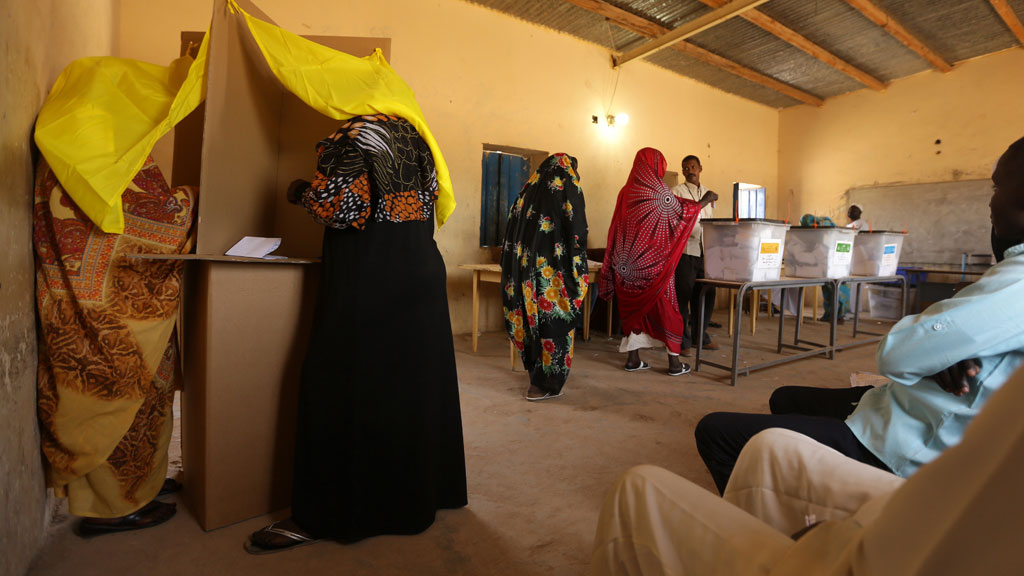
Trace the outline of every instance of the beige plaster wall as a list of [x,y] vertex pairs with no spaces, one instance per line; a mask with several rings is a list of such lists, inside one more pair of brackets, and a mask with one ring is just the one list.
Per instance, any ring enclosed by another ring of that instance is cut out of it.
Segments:
[[803,106],[781,111],[779,125],[779,181],[778,210],[784,214],[790,201],[793,219],[806,212],[839,216],[846,213],[841,196],[852,187],[883,184],[940,182],[990,177],[994,162],[1010,143],[1024,135],[1024,49],[1016,48],[958,64],[951,73],[927,72],[892,83],[884,92],[862,91],[828,100],[821,109]]
[[0,576],[23,574],[44,539],[52,499],[48,499],[44,481],[35,408],[36,340],[34,302],[34,278],[31,234],[32,174],[30,139],[34,119],[51,85],[65,65],[77,57],[111,54],[114,41],[116,0],[40,0],[33,2],[0,2],[0,78],[4,79],[0,97],[0,244],[0,354],[0,530]]
[[[489,251],[478,248],[481,150],[484,143],[570,153],[578,158],[590,227],[590,247],[604,247],[615,197],[628,174],[636,150],[647,145],[661,149],[676,172],[684,154],[698,153],[705,167],[703,182],[728,198],[717,206],[721,215],[731,214],[732,181],[756,182],[776,191],[778,113],[638,61],[622,68],[617,80],[604,49],[459,0],[380,0],[372,2],[257,0],[257,4],[282,27],[300,34],[392,37],[392,66],[411,85],[449,164],[459,207],[436,237],[449,269],[449,296],[454,332],[466,332],[470,329],[471,275],[457,264],[491,261]],[[164,63],[177,55],[180,28],[204,29],[211,9],[209,1],[148,2],[124,0],[119,54]],[[488,330],[501,328],[497,285],[485,285],[485,299],[481,306],[482,327]],[[604,115],[614,92],[611,114],[629,113],[632,122],[620,129],[604,130],[590,123],[592,114]]]

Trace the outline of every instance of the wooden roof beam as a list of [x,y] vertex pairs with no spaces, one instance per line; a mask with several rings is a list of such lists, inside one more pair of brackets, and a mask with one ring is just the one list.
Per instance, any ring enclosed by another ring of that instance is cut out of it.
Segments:
[[943,72],[949,72],[953,67],[936,53],[928,47],[888,14],[869,0],[846,0],[848,4],[859,11],[875,24],[882,28],[913,51],[928,61],[935,67]]
[[659,36],[624,54],[617,56],[613,56],[613,62],[616,67],[623,65],[629,61],[649,55],[666,48],[678,41],[683,40],[715,26],[768,1],[769,0],[734,0],[697,18],[687,22],[665,34]]
[[[682,41],[674,44],[673,48],[690,56],[802,102],[816,106],[824,104],[822,99],[703,49],[691,43]],[[660,36],[668,32],[667,28],[621,9],[602,0],[565,0],[568,2],[604,17],[616,25],[648,38]]]
[[[885,89],[885,83],[828,51],[785,25],[758,10],[751,10],[742,14],[741,17],[794,46],[826,64],[846,74],[855,80],[875,90],[881,90]],[[726,0],[699,0],[705,4],[715,8],[726,4]]]
[[1024,47],[1024,25],[1019,18],[1008,4],[1006,0],[989,0],[990,3],[1016,37],[1019,43]]

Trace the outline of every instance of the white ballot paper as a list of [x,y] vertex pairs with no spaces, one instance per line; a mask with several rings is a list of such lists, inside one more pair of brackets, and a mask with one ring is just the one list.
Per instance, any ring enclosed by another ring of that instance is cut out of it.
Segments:
[[282,239],[278,238],[250,237],[246,235],[226,252],[225,255],[230,256],[247,257],[265,259],[276,259],[287,258],[284,256],[276,256],[270,254],[280,246]]

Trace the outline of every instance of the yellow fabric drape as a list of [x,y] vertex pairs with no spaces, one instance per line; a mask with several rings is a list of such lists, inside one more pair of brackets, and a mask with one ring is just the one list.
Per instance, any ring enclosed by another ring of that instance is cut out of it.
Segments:
[[[144,164],[155,143],[202,102],[206,93],[206,62],[209,34],[206,34],[194,62],[182,58],[165,67],[122,58],[106,57],[83,58],[72,62],[60,75],[42,107],[36,123],[35,142],[63,187],[82,211],[106,233],[122,233],[125,227],[120,196]],[[188,69],[182,80],[182,70],[186,65]]]
[[[48,96],[39,115],[34,140],[65,190],[82,211],[106,233],[122,233],[125,228],[120,196],[142,166],[157,140],[195,109],[206,96],[209,32],[204,38],[196,58],[181,81],[184,58],[167,67],[122,58],[96,57],[76,60],[63,71]],[[227,0],[231,10],[243,16],[269,66],[282,85],[318,112],[341,121],[357,115],[387,114],[405,118],[416,128],[433,153],[439,188],[435,214],[440,227],[456,207],[448,168],[409,86],[393,71],[379,50],[363,59],[319,45],[245,13],[233,0]]]
[[249,15],[233,0],[228,0],[231,9],[243,15],[251,32],[273,73],[288,90],[318,112],[332,118],[343,120],[360,115],[386,114],[403,118],[413,125],[430,148],[436,168],[439,188],[435,211],[438,226],[442,226],[456,206],[449,172],[439,147],[428,127],[412,90],[390,66],[379,49],[367,57],[360,58],[325,47]]

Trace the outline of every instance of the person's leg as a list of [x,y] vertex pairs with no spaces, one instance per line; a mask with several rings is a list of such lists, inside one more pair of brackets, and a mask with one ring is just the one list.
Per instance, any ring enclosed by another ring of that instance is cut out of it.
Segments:
[[872,386],[865,386],[846,388],[824,388],[797,386],[784,386],[775,390],[770,398],[769,403],[771,414],[797,414],[811,416],[827,417],[844,420],[852,413],[860,399]]
[[692,346],[692,327],[690,303],[693,298],[695,281],[697,272],[696,264],[697,258],[684,254],[680,258],[675,271],[675,279],[678,305],[684,321],[684,331],[682,349],[686,350]]
[[722,498],[790,536],[814,522],[844,519],[852,515],[868,500],[894,490],[904,482],[900,477],[876,467],[857,462],[809,437],[789,430],[776,428],[763,431],[752,438],[741,453]]
[[[714,307],[715,299],[715,289],[709,289],[706,293],[704,305],[703,348],[716,349],[719,347],[713,344],[707,330]],[[689,302],[690,310],[689,323],[696,328],[698,322],[700,301],[700,287],[695,281]],[[705,278],[704,257],[702,256],[698,258],[694,258],[694,278]]]
[[592,576],[663,574],[722,574],[767,575],[794,543],[787,535],[772,529],[762,522],[687,480],[658,467],[646,465],[630,469],[616,482],[605,499],[599,519],[591,561]]
[[860,443],[846,424],[839,419],[792,414],[782,415],[747,414],[719,412],[709,414],[700,420],[695,430],[697,448],[709,471],[720,493],[724,492],[741,451],[750,439],[759,432],[771,428],[783,428],[796,431],[859,461],[887,470],[889,469]]
[[628,352],[627,361],[625,367],[628,370],[633,370],[641,368],[641,360],[639,356],[639,351],[635,349]]
[[689,364],[681,361],[680,355],[669,352],[668,355],[669,367],[668,374],[671,376],[679,376],[690,372],[691,368]]

